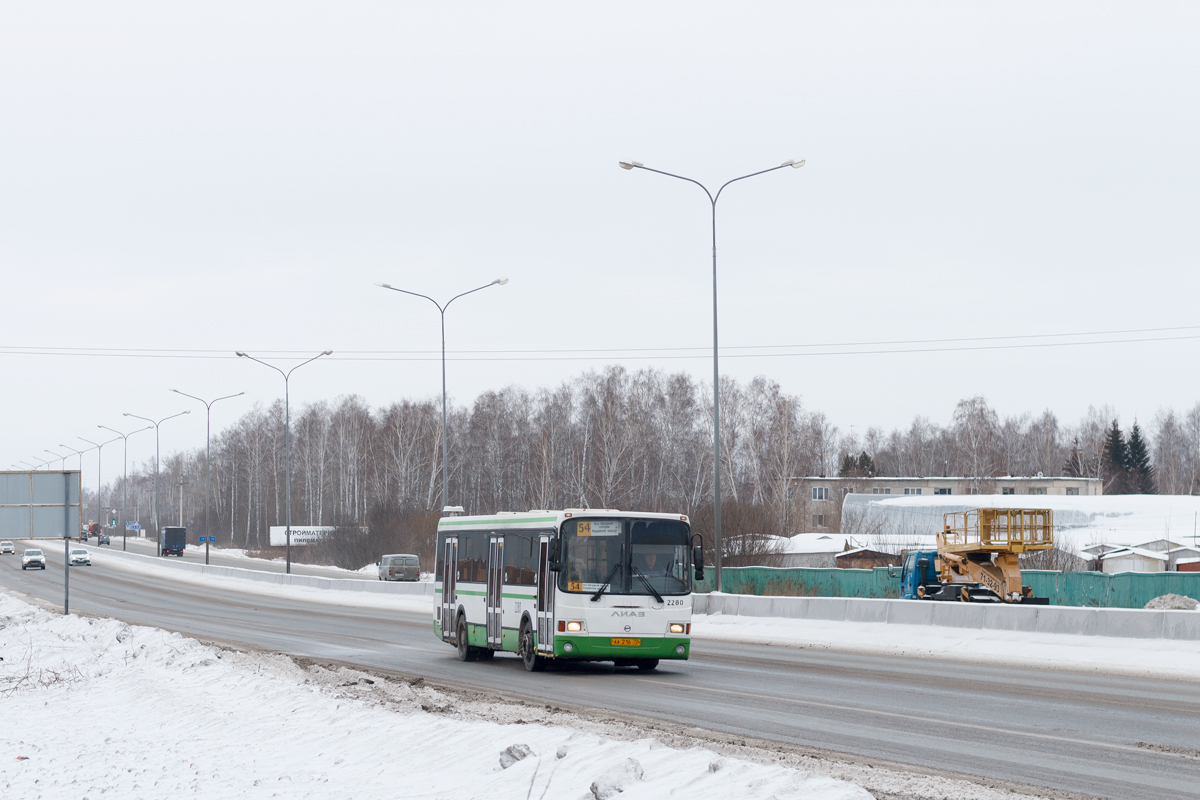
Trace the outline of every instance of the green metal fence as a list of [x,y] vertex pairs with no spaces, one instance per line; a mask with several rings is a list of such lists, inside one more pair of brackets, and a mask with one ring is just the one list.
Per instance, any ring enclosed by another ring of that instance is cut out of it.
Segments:
[[[1113,575],[1094,572],[1026,571],[1022,572],[1023,582],[1031,586],[1034,596],[1048,597],[1052,605],[1123,608],[1141,608],[1153,598],[1170,593],[1178,594],[1200,600],[1200,573],[1124,573]],[[887,568],[863,569],[829,569],[743,567],[723,569],[724,592],[734,594],[894,599],[899,597],[899,577],[889,577]],[[696,591],[705,592],[713,590],[713,571],[706,569],[706,580],[697,585]]]

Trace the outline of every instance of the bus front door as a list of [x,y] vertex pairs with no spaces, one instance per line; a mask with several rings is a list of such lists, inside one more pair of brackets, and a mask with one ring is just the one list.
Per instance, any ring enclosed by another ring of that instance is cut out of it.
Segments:
[[552,539],[551,535],[542,535],[540,539],[538,577],[537,616],[537,652],[554,654],[554,627],[553,617],[556,580],[557,575],[550,570],[550,561],[549,557]]
[[489,539],[489,551],[487,581],[486,621],[487,643],[498,650],[502,643],[503,604],[502,594],[504,555],[504,535],[491,535]]
[[457,537],[447,537],[444,542],[442,586],[441,616],[442,636],[445,642],[455,643],[455,629],[456,595],[457,557]]

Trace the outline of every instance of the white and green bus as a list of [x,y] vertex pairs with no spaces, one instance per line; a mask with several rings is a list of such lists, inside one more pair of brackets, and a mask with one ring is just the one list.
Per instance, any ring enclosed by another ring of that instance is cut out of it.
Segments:
[[439,521],[435,581],[434,631],[443,641],[455,645],[463,662],[492,657],[497,650],[516,653],[530,672],[544,669],[549,659],[611,661],[617,665],[654,669],[661,659],[687,659],[690,649],[692,577],[703,580],[702,550],[684,515],[585,509],[445,517]]

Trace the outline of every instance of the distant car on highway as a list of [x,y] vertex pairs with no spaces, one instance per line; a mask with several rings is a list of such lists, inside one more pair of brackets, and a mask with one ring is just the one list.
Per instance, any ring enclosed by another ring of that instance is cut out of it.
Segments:
[[100,534],[98,544],[101,545],[111,545],[110,535],[108,534]]
[[417,555],[407,554],[383,555],[379,564],[379,579],[391,581],[419,581],[420,577],[419,561]]
[[71,566],[78,566],[82,565],[91,566],[92,564],[89,551],[81,548],[70,549],[70,558],[69,562]]
[[22,570],[34,568],[46,569],[46,559],[41,549],[25,549],[22,554]]
[[15,548],[13,542],[9,541],[0,541],[0,555],[15,554]]

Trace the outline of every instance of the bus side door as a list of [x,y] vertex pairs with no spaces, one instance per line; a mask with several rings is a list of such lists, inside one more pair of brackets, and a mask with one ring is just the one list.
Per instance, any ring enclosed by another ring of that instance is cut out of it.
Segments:
[[504,534],[490,534],[489,539],[486,610],[486,623],[487,643],[499,650],[502,642],[503,604],[502,592],[504,557]]
[[442,588],[441,622],[443,640],[453,643],[456,633],[454,616],[457,608],[456,599],[457,553],[457,537],[447,537],[444,542]]
[[537,651],[552,654],[554,650],[554,600],[557,574],[551,571],[549,557],[553,535],[541,535],[539,546],[537,607]]

